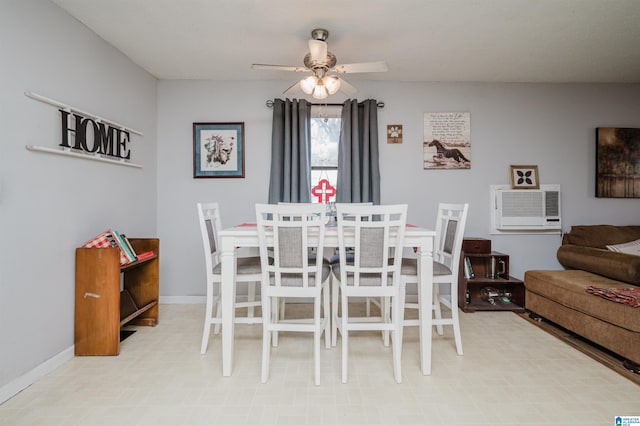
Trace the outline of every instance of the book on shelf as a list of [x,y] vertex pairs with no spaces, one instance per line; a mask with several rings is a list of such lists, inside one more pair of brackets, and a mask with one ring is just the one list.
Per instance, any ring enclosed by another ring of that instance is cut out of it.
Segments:
[[114,240],[116,245],[113,247],[115,247],[119,248],[124,255],[127,260],[128,261],[124,264],[129,263],[130,263],[136,260],[131,253],[129,253],[127,248],[119,233],[117,231],[113,230],[109,230],[109,231],[113,237]]
[[138,256],[135,250],[129,240],[126,236],[125,234],[120,234],[125,243],[129,250],[136,259]]
[[113,230],[113,232],[121,245],[123,250],[126,252],[128,258],[130,258],[132,262],[137,260],[137,257],[135,252],[126,239],[123,234],[120,234],[117,230]]
[[139,253],[137,257],[139,261],[144,260],[148,258],[152,257],[155,255],[154,251],[146,251],[148,252]]
[[469,257],[465,256],[464,260],[464,264],[465,268],[464,267],[465,278],[470,279],[475,277],[472,266]]
[[85,248],[115,248],[119,249],[120,261],[120,265],[125,265],[135,260],[132,255],[128,254],[123,245],[125,243],[118,240],[119,234],[110,229],[102,232],[86,242],[80,247]]

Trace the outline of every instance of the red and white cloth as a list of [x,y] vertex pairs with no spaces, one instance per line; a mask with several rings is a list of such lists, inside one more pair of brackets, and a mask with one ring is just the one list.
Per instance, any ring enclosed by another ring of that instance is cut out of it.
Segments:
[[611,301],[628,305],[634,307],[640,307],[640,287],[634,288],[598,288],[590,285],[586,290],[589,293],[606,299]]

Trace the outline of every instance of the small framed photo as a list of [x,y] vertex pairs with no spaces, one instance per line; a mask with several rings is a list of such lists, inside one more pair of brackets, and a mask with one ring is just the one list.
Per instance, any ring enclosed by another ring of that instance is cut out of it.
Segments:
[[243,121],[233,123],[193,123],[194,178],[244,178],[244,152],[245,146]]
[[387,144],[403,144],[403,124],[393,124],[391,125],[387,125]]
[[510,165],[510,181],[512,189],[539,189],[538,165]]

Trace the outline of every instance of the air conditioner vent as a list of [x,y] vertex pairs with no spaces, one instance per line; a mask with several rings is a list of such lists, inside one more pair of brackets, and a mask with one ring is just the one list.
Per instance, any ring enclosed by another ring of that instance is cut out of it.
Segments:
[[504,192],[502,200],[502,210],[503,216],[512,217],[536,217],[542,215],[542,198],[543,194],[541,192],[531,193],[527,191],[520,191],[518,192],[512,191],[510,192]]
[[492,233],[498,234],[503,233],[561,233],[561,222],[560,185],[541,185],[540,189],[517,190],[505,185],[491,185],[491,200],[492,212],[491,217]]
[[558,191],[545,191],[545,216],[560,216],[559,205],[560,207],[559,197],[560,195]]

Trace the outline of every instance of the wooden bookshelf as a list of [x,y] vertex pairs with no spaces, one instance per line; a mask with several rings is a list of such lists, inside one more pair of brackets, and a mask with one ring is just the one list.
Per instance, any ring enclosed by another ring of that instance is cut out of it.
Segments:
[[120,327],[126,324],[153,326],[158,325],[159,269],[159,238],[133,238],[129,239],[136,253],[153,251],[154,255],[146,259],[120,266],[119,248],[76,248],[75,324],[75,355],[118,355],[120,350]]
[[[491,240],[479,238],[464,238],[459,269],[458,290],[458,305],[465,312],[488,311],[505,311],[524,312],[525,300],[524,282],[509,275],[509,255],[491,250]],[[493,303],[482,299],[482,291],[486,288],[491,288],[509,294],[508,301],[504,301],[499,297],[494,298]],[[489,272],[491,259],[495,259],[504,265],[504,270],[493,278]],[[468,258],[473,276],[465,276],[465,257]]]

